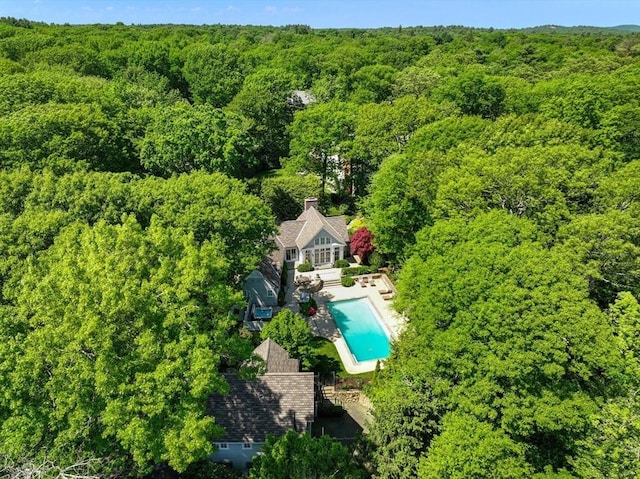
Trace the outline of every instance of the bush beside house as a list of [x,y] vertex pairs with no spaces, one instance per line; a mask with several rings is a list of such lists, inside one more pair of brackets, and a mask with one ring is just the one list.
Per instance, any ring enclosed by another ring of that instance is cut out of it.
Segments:
[[334,262],[334,268],[345,268],[350,266],[350,264],[348,260],[346,259],[339,259]]
[[302,263],[297,267],[297,271],[301,273],[314,271],[314,269],[313,265],[309,262],[304,262],[306,263]]

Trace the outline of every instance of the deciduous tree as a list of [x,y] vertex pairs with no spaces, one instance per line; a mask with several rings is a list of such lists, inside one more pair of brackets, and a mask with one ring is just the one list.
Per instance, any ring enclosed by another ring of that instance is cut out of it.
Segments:
[[[495,210],[468,222],[460,220],[439,221],[419,234],[414,253],[401,272],[396,306],[411,320],[396,347],[382,375],[407,384],[427,382],[432,393],[423,398],[435,407],[470,415],[495,427],[498,436],[513,444],[494,457],[513,458],[516,469],[541,473],[548,467],[555,469],[567,468],[576,451],[576,441],[585,438],[590,428],[589,417],[597,412],[603,399],[616,397],[622,389],[626,367],[607,318],[588,298],[586,281],[575,271],[569,259],[548,249],[533,223]],[[379,389],[373,395],[375,408],[378,401],[393,403],[396,399]],[[444,424],[438,418],[436,431]],[[409,437],[420,437],[417,431]]]
[[205,415],[207,397],[213,392],[225,392],[225,381],[218,372],[222,360],[231,364],[247,356],[250,348],[232,333],[235,320],[229,310],[240,298],[227,284],[228,259],[214,242],[197,243],[190,233],[153,224],[145,231],[130,217],[121,226],[72,224],[57,237],[55,245],[36,260],[22,279],[22,287],[14,292],[16,308],[2,313],[0,365],[3,396],[0,400],[0,451],[18,458],[26,451],[47,450],[53,460],[62,466],[75,463],[77,452],[111,461],[107,467],[123,470],[129,456],[141,472],[154,463],[166,461],[178,471],[213,452],[211,439],[222,432],[213,417]]
[[183,69],[183,74],[188,83],[192,95],[195,101],[200,104],[207,104],[220,108],[228,104],[240,90],[246,73],[246,67],[239,52],[233,48],[222,43],[213,45],[207,44],[198,44],[190,46],[187,53]]
[[358,255],[365,264],[368,260],[369,256],[375,249],[373,243],[374,238],[370,231],[366,227],[362,227],[354,232],[350,239],[350,251],[352,255]]
[[303,106],[298,97],[292,93],[294,88],[294,79],[287,71],[276,69],[262,69],[246,77],[242,87],[229,106],[230,110],[235,112],[250,120],[248,129],[254,143],[254,148],[262,169],[280,168],[280,159],[289,156],[289,133],[287,129],[293,120],[295,110],[300,110]]
[[250,479],[289,479],[294,477],[301,479],[328,479],[336,477],[348,479],[357,479],[365,477],[363,472],[356,467],[349,451],[345,446],[327,436],[323,436],[317,439],[307,434],[299,434],[291,430],[277,440],[272,436],[268,437],[260,455],[255,457],[249,475]]
[[204,105],[194,107],[181,103],[157,110],[140,143],[140,154],[142,166],[152,173],[164,176],[180,173],[186,173],[201,169],[208,172],[219,172],[235,177],[242,177],[256,165],[254,141],[249,135],[241,117]]
[[332,102],[315,104],[295,114],[294,120],[290,128],[291,138],[291,158],[285,165],[289,170],[316,173],[321,179],[321,189],[324,195],[326,191],[327,182],[331,181],[338,190],[345,190],[344,185],[350,181],[350,173],[349,169],[355,120],[355,108],[349,104],[333,101]]
[[277,314],[265,325],[260,334],[263,339],[270,338],[284,348],[293,358],[300,359],[303,366],[307,369],[311,368],[316,362],[314,351],[311,345],[313,337],[310,327],[304,317],[288,309],[284,309]]

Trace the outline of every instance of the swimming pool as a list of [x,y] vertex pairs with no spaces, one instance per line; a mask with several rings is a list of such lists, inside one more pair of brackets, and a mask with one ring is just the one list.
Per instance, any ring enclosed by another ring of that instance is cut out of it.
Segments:
[[369,361],[388,358],[390,351],[390,341],[379,321],[371,303],[367,297],[340,301],[329,302],[328,306],[331,313],[346,342],[349,349],[357,362]]

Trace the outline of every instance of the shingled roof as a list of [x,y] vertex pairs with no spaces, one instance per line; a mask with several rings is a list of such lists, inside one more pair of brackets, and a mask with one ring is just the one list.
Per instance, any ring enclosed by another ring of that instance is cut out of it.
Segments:
[[228,442],[264,442],[267,435],[280,436],[290,429],[301,432],[305,430],[307,423],[313,421],[315,408],[314,372],[298,372],[298,361],[290,358],[287,352],[272,340],[268,339],[253,351],[265,360],[267,373],[253,380],[243,379],[234,374],[226,374],[225,378],[230,386],[230,392],[226,395],[213,394],[208,400],[208,413],[215,417],[216,423],[224,427],[226,433],[220,440]]
[[282,348],[279,344],[269,338],[268,338],[254,349],[253,353],[259,356],[265,361],[267,373],[282,373],[299,372],[299,360],[297,359],[290,358],[288,352]]
[[280,232],[277,238],[278,243],[285,247],[296,247],[300,249],[306,247],[323,229],[337,240],[345,244],[349,241],[345,218],[344,216],[326,217],[317,211],[313,205],[304,210],[296,220],[288,221],[283,222],[280,226]]

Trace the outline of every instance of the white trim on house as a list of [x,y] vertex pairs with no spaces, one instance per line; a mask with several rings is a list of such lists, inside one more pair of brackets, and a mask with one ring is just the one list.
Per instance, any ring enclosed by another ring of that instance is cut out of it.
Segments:
[[285,261],[296,261],[296,259],[298,255],[298,250],[297,246],[292,248],[286,248],[285,251]]
[[222,449],[218,446],[218,450],[209,457],[211,461],[228,465],[239,471],[246,471],[250,463],[252,463],[254,457],[259,454],[265,443],[251,442],[228,442],[226,449]]
[[334,263],[337,259],[344,259],[345,244],[341,242],[337,242],[333,236],[325,230],[322,230],[317,236],[312,239],[300,253],[299,262],[303,263],[309,260],[313,266],[320,266]]
[[305,201],[305,209],[296,220],[285,221],[281,224],[279,233],[276,237],[276,242],[279,246],[279,250],[273,256],[275,262],[294,261],[301,263],[308,261],[315,266],[329,265],[340,259],[344,259],[349,239],[344,216],[326,217],[317,211],[317,199],[308,197]]

